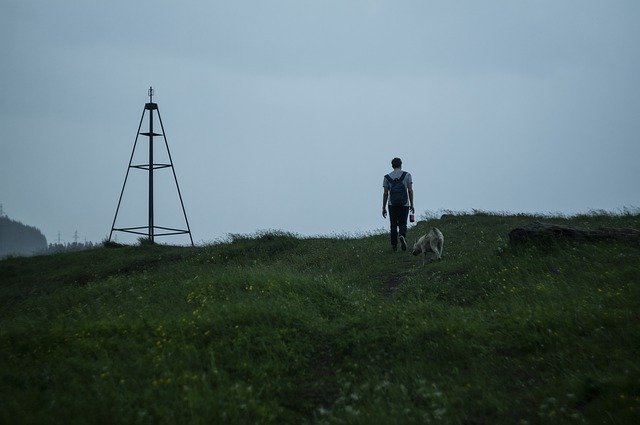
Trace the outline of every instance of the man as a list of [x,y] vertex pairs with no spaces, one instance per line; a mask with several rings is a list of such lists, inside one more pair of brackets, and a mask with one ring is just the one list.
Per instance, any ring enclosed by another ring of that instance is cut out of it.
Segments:
[[390,234],[391,244],[394,251],[397,251],[398,238],[401,245],[401,249],[405,252],[407,245],[406,238],[408,211],[414,212],[414,202],[412,186],[412,178],[410,173],[402,171],[402,163],[401,159],[396,157],[390,162],[394,170],[385,176],[383,182],[383,205],[382,214],[385,219],[387,216],[387,201],[389,201]]

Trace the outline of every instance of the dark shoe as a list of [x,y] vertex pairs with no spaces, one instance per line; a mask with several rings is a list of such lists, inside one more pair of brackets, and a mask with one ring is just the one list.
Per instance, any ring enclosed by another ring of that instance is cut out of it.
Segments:
[[401,236],[399,237],[401,245],[401,249],[406,252],[407,246],[406,240],[404,236]]

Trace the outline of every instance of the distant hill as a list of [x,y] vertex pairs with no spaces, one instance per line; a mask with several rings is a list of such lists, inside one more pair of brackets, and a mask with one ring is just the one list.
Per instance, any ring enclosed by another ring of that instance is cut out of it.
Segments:
[[10,255],[31,255],[38,251],[47,249],[47,240],[40,230],[34,227],[25,225],[19,222],[6,217],[0,217],[0,259]]

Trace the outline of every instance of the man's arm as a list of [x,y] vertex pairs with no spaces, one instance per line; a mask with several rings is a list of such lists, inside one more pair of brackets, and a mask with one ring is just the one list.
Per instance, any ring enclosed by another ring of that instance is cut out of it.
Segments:
[[387,215],[386,205],[387,205],[388,196],[389,192],[388,188],[384,187],[383,197],[382,214],[385,219]]
[[410,203],[410,211],[413,213],[415,213],[414,204],[414,196],[412,186],[412,184],[409,184],[407,190],[408,188],[408,192]]

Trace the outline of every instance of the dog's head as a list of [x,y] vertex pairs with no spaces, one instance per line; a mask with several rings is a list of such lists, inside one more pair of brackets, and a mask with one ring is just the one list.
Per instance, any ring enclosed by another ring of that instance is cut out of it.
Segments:
[[413,247],[412,252],[413,255],[416,256],[422,253],[422,249],[421,245],[417,242],[416,242]]

